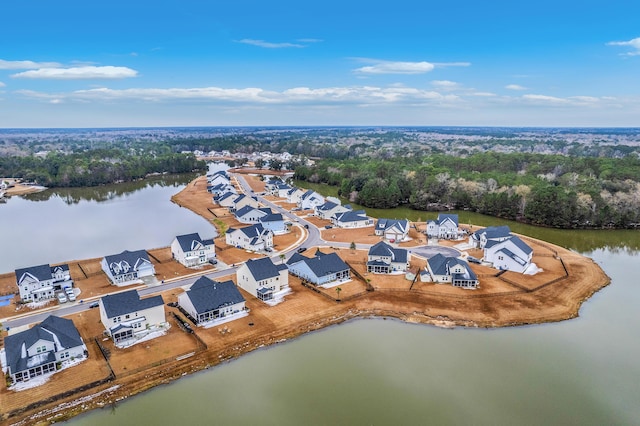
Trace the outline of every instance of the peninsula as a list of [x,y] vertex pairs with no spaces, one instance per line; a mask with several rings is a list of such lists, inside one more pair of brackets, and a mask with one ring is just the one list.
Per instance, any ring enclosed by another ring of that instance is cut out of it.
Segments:
[[[598,265],[588,258],[555,245],[521,236],[533,249],[533,260],[543,270],[535,275],[498,271],[478,265],[477,273],[482,283],[477,290],[467,290],[450,286],[406,280],[405,275],[369,274],[366,270],[366,251],[361,248],[379,241],[370,228],[347,230],[325,226],[321,219],[307,216],[308,211],[297,211],[293,231],[275,246],[282,251],[296,251],[303,243],[306,249],[338,254],[353,270],[352,280],[340,286],[342,290],[311,288],[296,276],[289,279],[290,292],[282,303],[270,306],[244,292],[249,315],[243,319],[208,329],[197,328],[193,334],[185,333],[175,315],[180,312],[172,307],[167,308],[167,319],[172,326],[167,335],[123,350],[114,349],[105,354],[98,310],[88,309],[71,316],[88,346],[89,358],[71,371],[63,370],[42,386],[18,392],[5,389],[0,392],[1,424],[28,424],[57,422],[94,408],[104,407],[153,387],[214,366],[260,348],[283,342],[309,332],[356,318],[385,317],[443,327],[502,327],[559,321],[576,317],[583,302],[609,283],[609,279]],[[237,223],[235,218],[213,205],[205,177],[199,177],[173,197],[172,201],[200,215],[216,226],[221,234]],[[216,253],[228,265],[244,262],[256,255],[226,244],[216,237]],[[238,188],[252,194],[262,194],[265,183],[254,176],[236,177]],[[426,243],[417,223],[406,247],[418,247]],[[183,289],[178,287],[162,291],[163,300],[171,304],[176,302]],[[155,255],[168,274],[174,261],[158,250]],[[310,230],[319,231],[323,243],[319,246],[308,245]],[[411,265],[413,273],[425,267],[426,259],[416,258]],[[261,196],[261,202],[272,203],[278,201],[272,196]]]

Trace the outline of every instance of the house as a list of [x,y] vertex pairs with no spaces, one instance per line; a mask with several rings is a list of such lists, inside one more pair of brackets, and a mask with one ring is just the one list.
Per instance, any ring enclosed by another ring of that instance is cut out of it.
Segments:
[[256,297],[260,300],[265,301],[281,299],[283,295],[289,291],[288,276],[288,270],[287,265],[283,264],[275,265],[270,258],[261,258],[257,259],[248,260],[236,271],[236,281],[239,287]]
[[446,257],[439,253],[429,258],[427,262],[427,268],[432,281],[436,283],[451,283],[454,287],[471,288],[477,288],[479,282],[476,275],[469,266],[467,262],[461,259],[454,257]]
[[229,228],[226,233],[226,243],[235,247],[242,248],[248,250],[259,251],[273,248],[273,233],[271,230],[267,229],[261,224],[256,224],[242,228]]
[[300,201],[301,197],[306,193],[305,191],[299,188],[293,187],[288,191],[287,196],[287,202],[292,204],[296,204],[297,205]]
[[22,302],[40,301],[55,298],[55,291],[73,287],[73,282],[70,276],[69,267],[66,263],[52,267],[48,264],[41,265],[18,269],[15,270],[16,278],[16,282]]
[[287,197],[288,192],[291,190],[291,186],[290,186],[286,184],[280,184],[274,189],[273,194],[274,195],[280,198],[284,198]]
[[260,222],[260,219],[273,213],[270,208],[256,208],[252,206],[247,205],[234,213],[235,217],[240,223],[251,224],[255,224]]
[[263,217],[259,219],[259,223],[266,229],[272,231],[274,235],[279,235],[283,234],[287,232],[287,227],[284,219],[281,213],[273,213]]
[[192,318],[196,324],[201,325],[212,321],[230,317],[234,318],[246,315],[245,304],[245,299],[240,293],[235,284],[231,281],[220,282],[214,281],[203,275],[191,285],[190,289],[178,296],[178,304],[182,310]]
[[511,232],[509,227],[505,225],[506,226],[492,226],[479,230],[472,234],[469,238],[469,244],[475,247],[484,249],[488,241],[498,242],[503,241],[511,237]]
[[218,204],[222,207],[231,208],[229,207],[233,206],[235,199],[240,196],[234,191],[230,190],[226,192],[217,197],[214,197],[214,202]]
[[215,257],[215,247],[213,239],[202,240],[197,232],[189,234],[176,236],[171,244],[171,250],[173,258],[186,267],[200,266],[207,263]]
[[219,171],[210,176],[207,176],[207,182],[209,186],[214,186],[220,184],[229,184],[231,183],[229,178],[225,171]]
[[375,234],[381,236],[385,239],[391,242],[399,242],[408,239],[409,227],[409,221],[406,219],[402,220],[392,219],[378,219],[374,230]]
[[240,194],[234,199],[232,205],[228,207],[230,212],[235,212],[241,209],[246,206],[250,206],[254,208],[259,208],[259,203],[256,197],[251,197],[244,194]]
[[280,185],[284,184],[284,183],[279,177],[275,176],[270,176],[265,182],[265,192],[274,195],[278,192],[276,188]]
[[217,185],[209,186],[207,187],[207,191],[213,194],[214,198],[218,197],[227,192],[237,193],[235,187],[229,184],[226,184],[222,183]]
[[484,255],[483,260],[487,262],[492,263],[494,268],[522,273],[528,269],[532,261],[533,249],[517,236],[511,235],[510,237],[500,241],[488,240],[484,247]]
[[381,241],[370,248],[368,253],[367,272],[379,273],[406,272],[409,264],[411,254],[405,249],[399,248],[395,248],[383,241]]
[[334,225],[341,228],[358,228],[372,226],[374,225],[374,220],[366,215],[365,210],[359,210],[355,211],[349,210],[341,213],[337,213],[333,216],[331,220]]
[[334,202],[332,201],[326,200],[325,203],[318,205],[314,207],[314,215],[322,219],[330,220],[337,214],[346,212],[351,210],[351,206],[343,206],[339,203]]
[[6,364],[2,367],[13,383],[25,382],[42,375],[56,372],[58,368],[57,364],[72,360],[85,359],[88,355],[87,348],[72,320],[50,315],[40,323],[30,329],[4,337],[4,347]]
[[125,250],[121,253],[104,257],[101,262],[102,268],[112,283],[116,285],[123,284],[129,284],[138,281],[144,277],[153,276],[155,273],[155,269],[148,256],[146,250],[130,251]]
[[159,330],[164,330],[167,326],[165,315],[163,298],[159,295],[141,299],[136,289],[107,295],[100,298],[99,305],[101,322],[109,335],[117,346],[130,346],[149,334]]
[[302,210],[307,210],[312,209],[316,206],[324,203],[325,201],[324,197],[320,194],[312,190],[307,190],[301,197],[297,204],[298,208]]
[[290,273],[317,286],[333,283],[338,284],[350,279],[350,267],[335,253],[324,254],[318,250],[313,258],[309,258],[298,253],[296,253],[286,262]]
[[437,219],[433,220],[427,221],[427,234],[429,238],[448,239],[457,239],[460,235],[458,218],[458,214],[439,214]]

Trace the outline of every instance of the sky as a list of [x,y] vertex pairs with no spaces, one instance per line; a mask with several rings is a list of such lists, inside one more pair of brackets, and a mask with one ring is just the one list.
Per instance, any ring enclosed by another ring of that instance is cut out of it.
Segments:
[[536,126],[640,127],[640,2],[633,0],[534,1],[464,0],[449,2],[428,0],[296,2],[280,0],[182,0],[130,1],[23,0],[2,2],[0,17],[0,128],[209,126]]

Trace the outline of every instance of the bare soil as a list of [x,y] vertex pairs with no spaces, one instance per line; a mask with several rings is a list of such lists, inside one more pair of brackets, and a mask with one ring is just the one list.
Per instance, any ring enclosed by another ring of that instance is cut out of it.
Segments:
[[[201,370],[264,346],[273,344],[356,317],[380,316],[393,317],[409,322],[431,324],[443,327],[500,327],[565,320],[577,316],[582,302],[609,283],[609,279],[598,265],[588,258],[557,246],[527,238],[534,250],[534,262],[544,271],[533,276],[511,273],[498,274],[494,269],[472,264],[481,281],[479,290],[467,290],[439,284],[411,282],[402,275],[366,274],[366,251],[344,249],[336,251],[364,280],[354,275],[351,281],[341,284],[339,295],[335,288],[311,289],[303,286],[296,277],[288,277],[292,292],[277,306],[266,305],[243,291],[250,312],[248,316],[211,329],[196,328],[196,334],[208,347],[200,351],[193,338],[183,339],[182,332],[173,322],[170,334],[128,351],[114,348],[112,358],[117,371],[113,382],[51,402],[41,402],[38,407],[9,419],[5,417],[16,407],[39,401],[57,391],[45,387],[58,383],[58,375],[41,390],[25,392],[18,403],[11,391],[0,389],[1,424],[27,419],[23,424],[58,421],[94,407],[102,406],[180,377],[184,374]],[[212,205],[211,196],[203,190],[200,177],[174,197],[173,201],[212,221],[215,217],[209,210]],[[373,227],[357,230],[323,230],[324,239],[348,242],[376,242],[381,239],[373,236]],[[96,309],[72,317],[86,341],[103,332]],[[103,375],[106,362],[101,354],[91,353],[93,363],[83,363],[69,370],[81,377]],[[235,248],[225,247],[217,237],[216,245],[220,258],[239,260],[256,254],[234,253]],[[411,271],[417,273],[425,264],[425,259],[415,258],[411,262]],[[166,302],[175,301],[181,290],[177,289],[162,294]],[[82,404],[73,405],[81,396],[94,395]],[[197,353],[185,359],[175,359],[177,355],[193,352]],[[57,412],[50,411],[63,402],[71,403]],[[282,245],[290,244],[297,235],[293,233]],[[220,218],[216,226],[227,224]],[[295,232],[303,232],[302,228],[294,227]],[[109,388],[115,384],[120,386],[116,389]],[[374,291],[366,291],[370,284]],[[108,390],[98,396],[100,390]],[[4,277],[0,277],[1,288]]]

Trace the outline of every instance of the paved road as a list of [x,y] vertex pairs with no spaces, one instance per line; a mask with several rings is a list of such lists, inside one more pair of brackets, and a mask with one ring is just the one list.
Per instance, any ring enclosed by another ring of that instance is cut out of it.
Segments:
[[[308,248],[318,246],[328,246],[346,248],[350,248],[350,243],[333,241],[329,242],[322,239],[320,231],[314,224],[284,209],[278,205],[253,192],[243,176],[235,175],[237,181],[246,194],[256,197],[263,204],[287,218],[295,225],[303,226],[306,231],[306,238],[302,244],[292,247],[283,253],[287,259],[301,247]],[[98,298],[82,302],[78,301],[73,304],[63,304],[46,310],[4,320],[2,325],[5,329],[14,328],[43,321],[48,316],[52,314],[63,316],[75,314],[90,309],[89,305]],[[155,285],[148,286],[138,290],[141,296],[156,294],[173,289],[191,285],[200,275],[187,278],[173,280]],[[412,252],[422,256],[429,257],[439,252],[447,256],[458,255],[456,250],[443,247],[425,246],[413,248]],[[215,280],[235,273],[238,267],[234,266],[208,273],[201,274]],[[359,243],[355,245],[357,249],[367,250],[372,245]],[[280,254],[270,257],[276,263],[280,261]]]

